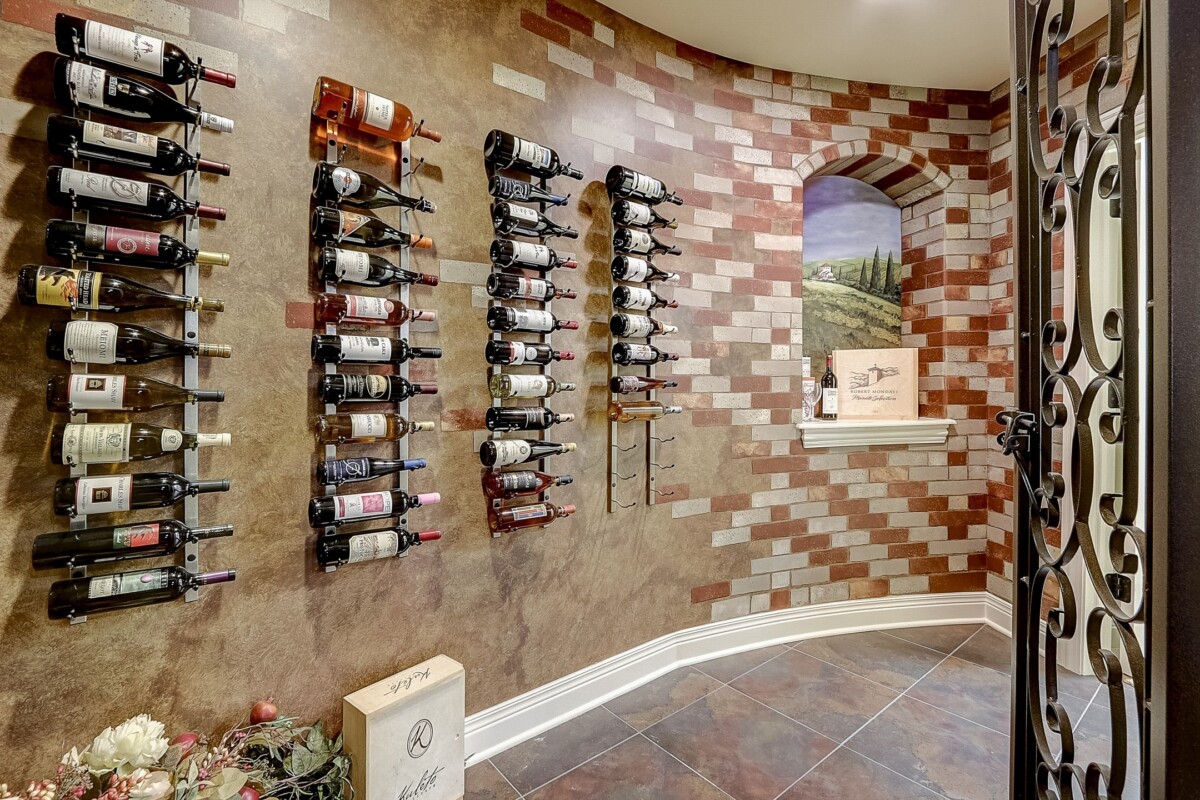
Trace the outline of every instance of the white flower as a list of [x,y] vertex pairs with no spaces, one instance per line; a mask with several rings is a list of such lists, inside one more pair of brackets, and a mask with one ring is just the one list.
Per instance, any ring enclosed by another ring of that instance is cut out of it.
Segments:
[[93,774],[115,770],[122,776],[128,775],[138,768],[153,766],[164,754],[168,747],[167,739],[163,736],[165,729],[163,724],[152,719],[146,713],[127,720],[115,728],[109,727],[97,736],[83,756]]
[[164,771],[150,772],[144,769],[137,769],[130,776],[131,787],[129,791],[129,800],[161,800],[174,791],[168,773]]
[[64,754],[60,763],[70,769],[77,768],[81,763],[81,755],[76,747],[72,747],[71,750]]

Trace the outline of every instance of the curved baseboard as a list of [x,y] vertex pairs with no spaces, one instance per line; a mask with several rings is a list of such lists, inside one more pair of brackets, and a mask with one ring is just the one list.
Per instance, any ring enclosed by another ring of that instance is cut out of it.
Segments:
[[944,624],[984,623],[1009,634],[1011,609],[1007,602],[987,592],[910,595],[847,601],[785,609],[706,624],[672,633],[619,654],[467,717],[465,734],[469,767],[681,666],[770,645],[855,632]]

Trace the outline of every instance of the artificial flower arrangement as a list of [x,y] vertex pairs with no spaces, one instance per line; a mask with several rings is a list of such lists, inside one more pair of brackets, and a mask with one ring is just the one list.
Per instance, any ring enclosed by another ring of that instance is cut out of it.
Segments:
[[266,797],[282,800],[339,800],[352,791],[348,779],[351,759],[343,752],[341,736],[330,740],[319,721],[311,726],[297,726],[295,718],[280,717],[272,700],[258,702],[251,711],[248,723],[227,731],[214,742],[191,731],[167,740],[164,725],[144,713],[103,731],[83,752],[74,747],[64,755],[53,778],[32,782],[24,791],[13,793],[6,784],[0,784],[0,800],[259,800]]

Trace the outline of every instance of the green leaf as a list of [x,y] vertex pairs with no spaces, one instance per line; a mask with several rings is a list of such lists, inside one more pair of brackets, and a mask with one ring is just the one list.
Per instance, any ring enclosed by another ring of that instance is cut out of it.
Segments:
[[221,770],[215,778],[220,778],[217,795],[218,800],[228,800],[239,793],[245,784],[248,776],[240,770],[228,767]]

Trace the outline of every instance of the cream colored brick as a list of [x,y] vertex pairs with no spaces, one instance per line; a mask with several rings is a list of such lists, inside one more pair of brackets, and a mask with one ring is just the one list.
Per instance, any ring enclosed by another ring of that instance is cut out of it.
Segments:
[[694,79],[694,69],[691,63],[675,57],[667,55],[661,52],[656,52],[656,66],[660,69],[669,74],[689,80]]
[[550,62],[591,79],[594,78],[594,66],[592,60],[560,45],[547,41],[547,57]]
[[[539,79],[493,62],[493,74],[492,79],[494,84],[541,101],[545,101],[545,82]],[[247,5],[253,0],[246,0]]]

